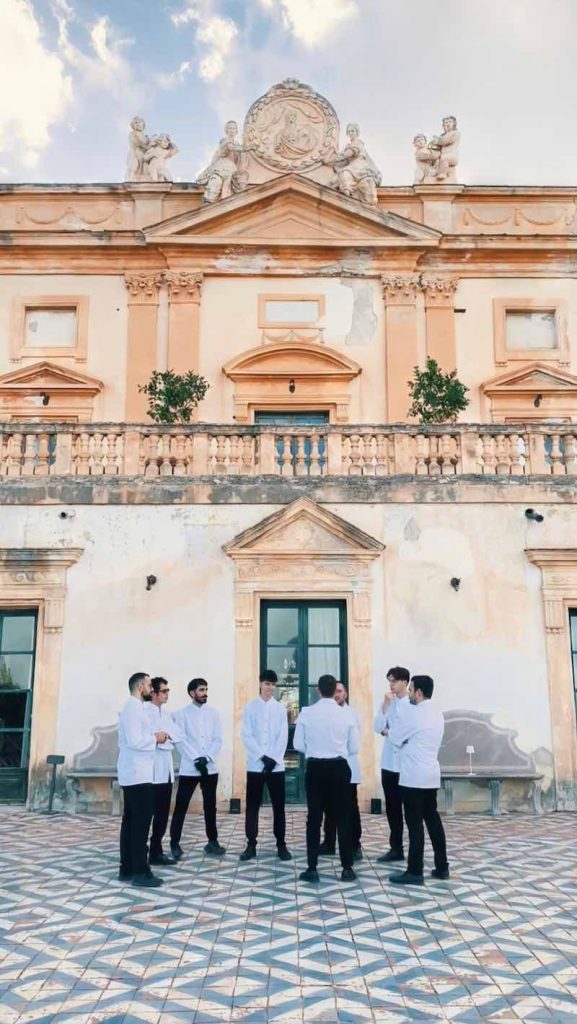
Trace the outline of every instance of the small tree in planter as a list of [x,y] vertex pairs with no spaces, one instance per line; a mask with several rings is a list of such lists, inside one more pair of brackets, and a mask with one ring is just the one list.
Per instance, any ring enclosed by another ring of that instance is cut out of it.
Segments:
[[414,368],[414,377],[408,383],[412,404],[408,412],[408,416],[417,417],[421,423],[439,423],[454,422],[460,412],[467,408],[469,401],[466,396],[469,389],[457,379],[456,369],[445,374],[434,359],[427,357],[425,369]]
[[157,423],[171,424],[176,423],[189,423],[193,411],[204,398],[210,386],[204,377],[189,371],[185,374],[180,375],[171,370],[164,371],[154,371],[148,383],[139,387],[140,392],[146,394],[148,398],[148,416]]

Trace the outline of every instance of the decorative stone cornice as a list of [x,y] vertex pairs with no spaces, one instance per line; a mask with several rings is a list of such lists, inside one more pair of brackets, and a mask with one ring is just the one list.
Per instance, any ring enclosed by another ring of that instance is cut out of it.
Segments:
[[526,549],[527,558],[542,570],[543,600],[546,632],[561,635],[567,628],[567,614],[565,604],[569,601],[574,602],[577,598],[577,548],[563,549],[543,548],[545,549]]
[[44,631],[48,633],[56,633],[62,630],[64,622],[64,604],[66,592],[66,570],[76,563],[82,554],[83,548],[0,548],[0,597],[10,598],[37,599],[43,601],[44,613]]
[[420,283],[425,296],[425,303],[429,306],[453,306],[455,293],[459,283],[459,278],[455,277],[439,276],[422,276]]
[[414,273],[410,274],[384,275],[381,278],[384,300],[389,305],[411,305],[415,303],[420,287],[420,275]]
[[125,274],[125,284],[129,293],[129,301],[147,303],[156,303],[158,300],[158,291],[163,282],[164,275],[163,271],[131,272]]
[[164,272],[163,279],[168,288],[170,299],[171,301],[192,302],[200,303],[203,278],[203,274],[195,271],[179,270]]

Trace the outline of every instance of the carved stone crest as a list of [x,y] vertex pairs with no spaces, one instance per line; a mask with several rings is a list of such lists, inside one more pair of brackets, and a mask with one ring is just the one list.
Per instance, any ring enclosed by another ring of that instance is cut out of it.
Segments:
[[251,149],[253,156],[265,166],[283,172],[300,172],[323,162],[323,158],[339,148],[339,122],[335,111],[330,103],[311,88],[295,79],[290,78],[272,87],[250,107],[244,123],[244,146]]

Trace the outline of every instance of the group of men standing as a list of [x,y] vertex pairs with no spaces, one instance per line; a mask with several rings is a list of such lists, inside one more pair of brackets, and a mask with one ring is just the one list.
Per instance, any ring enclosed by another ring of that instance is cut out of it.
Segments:
[[[160,886],[163,880],[151,871],[154,866],[172,866],[184,856],[180,842],[191,797],[200,783],[203,800],[208,855],[220,857],[227,851],[218,842],[216,799],[218,780],[218,756],[223,743],[219,713],[208,704],[208,684],[203,678],[192,679],[187,688],[191,703],[173,715],[166,708],[170,690],[167,680],[138,671],[129,678],[129,698],[120,715],[118,778],[124,794],[124,810],[121,829],[119,880],[147,888]],[[393,883],[423,884],[424,822],[435,851],[435,878],[449,878],[443,827],[435,804],[440,779],[437,755],[443,732],[443,716],[431,704],[433,682],[428,676],[414,676],[409,686],[409,671],[396,667],[388,672],[389,689],[375,720],[375,730],[384,735],[382,778],[390,835],[390,850],[378,860],[386,863],[403,860],[403,811],[409,835],[409,859],[406,871],[390,876]],[[305,785],[308,811],[306,831],[307,869],[299,875],[304,882],[318,882],[318,856],[335,854],[338,837],[343,882],[357,879],[352,863],[362,859],[361,828],[357,789],[361,780],[359,756],[360,742],[358,713],[348,705],[347,687],[328,674],[318,679],[318,702],[300,711],[292,744],[306,759]],[[286,843],[285,791],[285,756],[289,736],[286,708],[275,698],[276,672],[266,669],[259,678],[259,696],[243,709],[242,734],[247,761],[245,827],[247,844],[239,859],[247,862],[256,856],[259,814],[266,786],[272,804],[274,836],[280,861],[293,859]],[[162,848],[168,825],[174,778],[173,749],[177,746],[181,756],[178,785],[170,828],[170,857]],[[320,841],[324,816],[324,840]]]

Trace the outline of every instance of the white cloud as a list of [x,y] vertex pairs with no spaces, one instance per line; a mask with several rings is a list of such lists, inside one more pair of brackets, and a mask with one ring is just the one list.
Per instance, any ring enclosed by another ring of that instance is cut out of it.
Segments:
[[344,22],[359,15],[359,10],[356,0],[261,0],[262,7],[271,10],[280,10],[285,27],[291,31],[297,40],[307,47],[312,48],[324,42],[331,33]]
[[62,60],[45,46],[38,21],[28,0],[3,0],[0,4],[0,149],[8,149],[19,156],[21,162],[30,168],[36,164],[40,153],[50,142],[50,130],[64,115],[72,99],[72,84]]
[[168,73],[157,73],[156,80],[160,86],[167,89],[175,87],[183,82],[192,69],[192,65],[190,61],[183,61],[175,71]]
[[89,51],[84,51],[71,40],[70,28],[76,21],[75,11],[66,0],[54,0],[53,9],[59,28],[59,49],[65,61],[81,75],[88,84],[95,88],[108,90],[126,100],[135,90],[130,63],[126,59],[123,52],[132,40],[119,38],[107,16],[100,16],[90,28],[82,25],[88,32],[90,42]]
[[[206,81],[213,81],[222,74],[226,66],[226,60],[229,55],[238,32],[235,22],[228,18],[214,13],[211,0],[197,0],[197,2],[190,2],[179,12],[171,15],[171,20],[177,28],[191,23],[196,25],[196,41],[203,51],[198,64],[198,76]],[[180,69],[169,76],[170,84],[174,84],[173,75],[179,76]],[[185,62],[188,70],[189,62]]]

